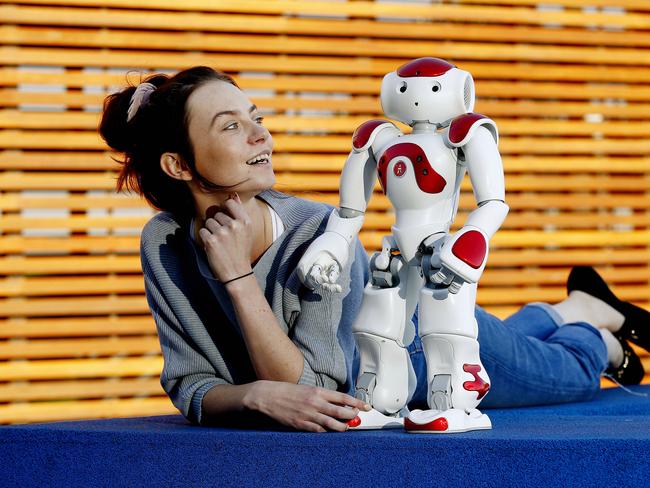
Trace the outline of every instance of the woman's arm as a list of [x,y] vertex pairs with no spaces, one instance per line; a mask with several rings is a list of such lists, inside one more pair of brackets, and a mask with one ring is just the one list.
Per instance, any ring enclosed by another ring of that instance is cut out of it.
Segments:
[[207,392],[203,398],[202,410],[204,419],[217,418],[230,413],[253,411],[261,413],[284,425],[300,430],[316,432],[324,432],[328,430],[341,431],[347,430],[347,421],[355,417],[361,409],[369,411],[370,407],[359,400],[345,394],[316,387],[271,381],[255,381],[257,382],[241,385],[217,385]]
[[304,358],[301,352],[280,327],[255,277],[251,276],[229,283],[226,287],[232,301],[257,379],[298,383],[303,371]]
[[234,307],[254,371],[258,379],[297,383],[302,375],[304,359],[301,352],[292,342],[281,328],[266,299],[254,275],[230,281],[251,272],[251,251],[255,234],[252,219],[237,195],[224,203],[222,210],[207,220],[200,233],[211,269],[217,278],[224,282]]

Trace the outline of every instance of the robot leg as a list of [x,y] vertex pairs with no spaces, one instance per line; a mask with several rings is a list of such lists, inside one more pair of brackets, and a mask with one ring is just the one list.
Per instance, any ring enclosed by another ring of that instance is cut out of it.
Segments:
[[428,393],[428,402],[431,410],[426,411],[412,412],[405,424],[408,431],[415,432],[461,432],[472,430],[491,428],[490,419],[485,415],[480,413],[476,408],[489,389],[489,378],[480,361],[476,319],[474,313],[476,285],[464,284],[457,295],[442,293],[440,289],[425,287],[420,291],[420,333],[427,363]]
[[353,326],[353,331],[360,354],[360,366],[355,395],[373,407],[372,412],[362,412],[349,426],[359,429],[370,429],[396,427],[402,427],[404,421],[399,416],[412,397],[416,386],[416,379],[407,348],[414,336],[414,328],[412,322],[406,318],[407,303],[400,295],[400,285],[384,288],[369,284],[364,291],[362,306]]

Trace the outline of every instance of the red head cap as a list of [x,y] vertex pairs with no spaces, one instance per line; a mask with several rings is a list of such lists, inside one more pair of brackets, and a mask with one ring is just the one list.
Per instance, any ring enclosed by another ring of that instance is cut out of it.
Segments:
[[403,77],[434,77],[439,76],[456,67],[443,59],[426,57],[424,58],[419,58],[402,65],[397,71],[398,76]]

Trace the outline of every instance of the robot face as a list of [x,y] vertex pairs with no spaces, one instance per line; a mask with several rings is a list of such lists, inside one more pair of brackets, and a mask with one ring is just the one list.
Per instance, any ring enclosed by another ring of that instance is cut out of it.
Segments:
[[472,111],[474,104],[474,84],[470,73],[459,69],[446,61],[436,58],[419,58],[402,66],[397,70],[386,75],[383,80],[381,91],[381,102],[384,113],[389,117],[409,125],[419,122],[428,122],[434,124],[442,124],[453,117]]

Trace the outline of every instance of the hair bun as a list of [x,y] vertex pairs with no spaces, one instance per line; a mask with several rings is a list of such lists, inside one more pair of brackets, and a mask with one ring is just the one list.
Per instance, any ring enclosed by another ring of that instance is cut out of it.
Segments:
[[134,146],[134,139],[133,129],[128,125],[127,116],[131,99],[137,88],[130,86],[119,92],[110,95],[104,100],[103,113],[99,127],[99,131],[101,136],[112,149],[121,152],[130,152]]

